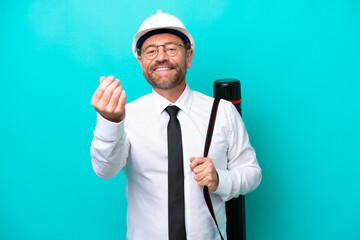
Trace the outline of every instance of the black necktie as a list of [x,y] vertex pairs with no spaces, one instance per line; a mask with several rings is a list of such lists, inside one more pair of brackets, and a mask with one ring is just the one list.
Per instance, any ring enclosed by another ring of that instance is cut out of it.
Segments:
[[185,223],[184,200],[184,181],[183,158],[182,142],[181,133],[181,129],[180,124],[176,116],[179,110],[179,108],[175,106],[169,106],[165,109],[170,116],[167,132],[168,142],[168,206],[169,236],[169,240],[186,240]]

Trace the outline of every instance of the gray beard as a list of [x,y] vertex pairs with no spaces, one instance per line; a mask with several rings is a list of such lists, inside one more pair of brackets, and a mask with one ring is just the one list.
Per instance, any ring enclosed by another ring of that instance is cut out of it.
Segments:
[[186,72],[187,72],[185,67],[185,72],[182,71],[177,73],[170,81],[164,82],[157,81],[152,75],[144,75],[149,84],[154,88],[163,90],[167,90],[172,89],[180,85],[185,79]]
[[178,86],[184,81],[185,81],[185,77],[187,72],[186,61],[186,56],[181,66],[179,66],[176,68],[175,68],[177,71],[173,78],[168,81],[165,82],[159,81],[151,74],[143,70],[143,73],[146,79],[150,85],[154,88],[164,90],[168,90]]

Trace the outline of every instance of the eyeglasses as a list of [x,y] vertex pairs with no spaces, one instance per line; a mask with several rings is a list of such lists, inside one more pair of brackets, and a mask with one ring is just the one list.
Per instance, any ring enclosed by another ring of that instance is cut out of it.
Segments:
[[150,45],[146,47],[147,48],[141,50],[141,52],[144,56],[146,58],[149,60],[152,60],[156,58],[158,54],[159,50],[158,48],[161,46],[165,47],[164,48],[164,50],[167,56],[172,57],[176,56],[178,54],[180,47],[185,47],[183,48],[188,49],[188,47],[184,46],[184,45],[172,42],[170,42],[160,45]]

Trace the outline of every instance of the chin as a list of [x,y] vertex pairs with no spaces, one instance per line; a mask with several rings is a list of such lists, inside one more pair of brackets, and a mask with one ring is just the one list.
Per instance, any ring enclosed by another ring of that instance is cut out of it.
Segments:
[[166,90],[172,89],[176,87],[182,83],[184,81],[177,79],[174,80],[174,79],[167,81],[158,81],[151,79],[147,81],[152,85],[152,87],[159,89]]

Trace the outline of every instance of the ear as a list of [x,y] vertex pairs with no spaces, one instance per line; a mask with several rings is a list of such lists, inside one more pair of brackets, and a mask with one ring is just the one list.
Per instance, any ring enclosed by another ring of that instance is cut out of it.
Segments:
[[193,49],[189,49],[188,51],[187,49],[187,57],[186,62],[187,68],[190,68],[191,66],[191,64],[193,56]]
[[142,68],[142,63],[141,56],[138,56],[137,58],[138,62]]

